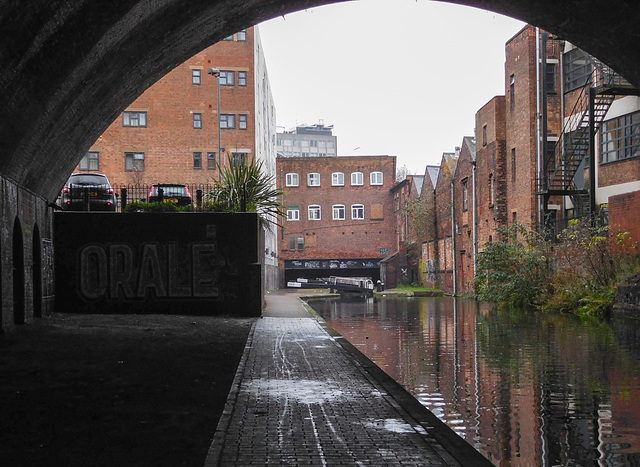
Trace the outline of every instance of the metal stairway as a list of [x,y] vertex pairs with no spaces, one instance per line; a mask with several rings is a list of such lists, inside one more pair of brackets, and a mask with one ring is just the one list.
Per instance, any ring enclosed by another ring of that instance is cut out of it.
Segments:
[[594,58],[590,57],[593,66],[591,75],[583,87],[572,111],[563,128],[561,137],[556,144],[554,149],[545,159],[545,177],[542,182],[539,193],[548,197],[554,195],[569,196],[572,200],[577,215],[583,215],[589,212],[590,206],[590,198],[588,190],[584,189],[580,190],[575,185],[574,178],[580,166],[589,154],[591,133],[598,130],[616,96],[623,95],[637,95],[638,91],[609,67]]

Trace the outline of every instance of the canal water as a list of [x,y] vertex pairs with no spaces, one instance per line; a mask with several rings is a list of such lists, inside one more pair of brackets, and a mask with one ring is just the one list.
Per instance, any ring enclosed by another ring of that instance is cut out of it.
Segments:
[[617,466],[640,465],[640,321],[619,318],[609,323],[584,322],[574,315],[521,311],[502,311],[470,301],[446,298],[367,298],[315,300],[308,302],[329,324],[409,391],[424,405],[495,464],[502,466]]

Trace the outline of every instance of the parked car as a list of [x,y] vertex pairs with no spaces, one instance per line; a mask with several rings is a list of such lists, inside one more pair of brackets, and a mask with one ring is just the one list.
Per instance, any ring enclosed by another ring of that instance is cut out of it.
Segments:
[[71,175],[61,194],[61,206],[64,210],[73,211],[115,211],[117,203],[116,199],[116,195],[106,175],[95,173],[79,173]]
[[178,206],[188,206],[192,204],[192,198],[187,186],[183,184],[153,184],[148,195],[148,202],[163,202],[176,204]]

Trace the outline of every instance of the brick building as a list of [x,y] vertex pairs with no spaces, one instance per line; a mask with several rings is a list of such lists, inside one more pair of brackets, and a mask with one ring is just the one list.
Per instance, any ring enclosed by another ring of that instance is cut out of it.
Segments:
[[597,214],[606,222],[608,218],[613,232],[627,231],[640,241],[640,222],[628,213],[640,200],[640,137],[640,101],[637,92],[604,65],[573,46],[531,26],[527,26],[506,43],[505,95],[495,97],[477,112],[475,143],[465,137],[455,167],[451,155],[443,157],[439,176],[435,186],[435,237],[423,243],[422,256],[426,284],[434,282],[451,294],[469,291],[477,253],[489,242],[501,239],[498,228],[518,222],[533,230],[562,228],[570,218]]
[[394,226],[394,214],[390,192],[395,180],[396,156],[346,156],[342,157],[277,157],[277,186],[285,191],[282,202],[287,208],[287,218],[283,223],[279,237],[279,253],[284,282],[300,277],[313,278],[334,275],[371,277],[376,281],[380,276],[380,261],[397,247]]
[[454,231],[453,241],[456,267],[454,271],[455,289],[456,293],[463,293],[473,290],[471,283],[474,277],[474,261],[476,250],[476,198],[474,194],[477,183],[476,178],[476,145],[474,137],[464,137],[460,150],[453,183],[453,201]]
[[419,267],[421,252],[419,226],[410,221],[411,211],[415,210],[420,200],[424,179],[424,175],[407,175],[405,179],[401,181],[391,188],[391,193],[393,200],[396,240],[395,252],[383,261],[384,281],[387,287],[394,287],[399,284],[419,282],[420,271]]
[[[435,221],[435,226],[433,230],[433,237],[425,241],[422,246],[422,261],[426,266],[427,285],[439,285],[443,290],[453,292],[454,286],[454,264],[455,260],[453,240],[453,224],[452,220],[454,200],[453,183],[460,150],[456,148],[456,153],[444,153],[441,160],[440,167],[434,189],[434,196],[435,206],[433,214]],[[433,278],[433,282],[429,281],[428,278]]]
[[[209,183],[218,178],[220,165],[255,159],[261,161],[266,172],[275,176],[275,112],[266,65],[257,27],[243,30],[202,51],[171,71],[132,102],[98,139],[74,172],[100,172],[106,174],[116,189],[127,185],[130,199],[145,199],[150,185],[157,183],[180,183],[195,187],[202,186],[205,192]],[[272,288],[277,282],[277,234],[274,228],[265,234],[265,287]],[[211,68],[219,70],[219,77],[209,74]]]

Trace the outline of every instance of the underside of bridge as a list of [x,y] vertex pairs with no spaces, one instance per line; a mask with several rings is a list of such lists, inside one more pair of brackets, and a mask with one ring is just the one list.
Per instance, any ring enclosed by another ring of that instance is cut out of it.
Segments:
[[[14,253],[11,235],[18,220],[24,236],[25,268],[29,270],[31,245],[34,229],[44,240],[51,237],[51,210],[46,204],[54,201],[63,183],[89,147],[127,105],[170,70],[204,48],[239,30],[286,13],[336,2],[329,0],[117,0],[0,0],[0,201],[2,208],[0,247],[3,264],[12,264]],[[476,7],[507,15],[541,27],[575,44],[610,65],[636,86],[640,85],[640,6],[635,0],[620,0],[614,4],[601,0],[461,0],[454,3]],[[6,316],[12,302],[11,268],[2,269],[3,323],[8,324]],[[393,10],[395,0],[388,0],[388,9]],[[451,34],[461,34],[452,23]]]

